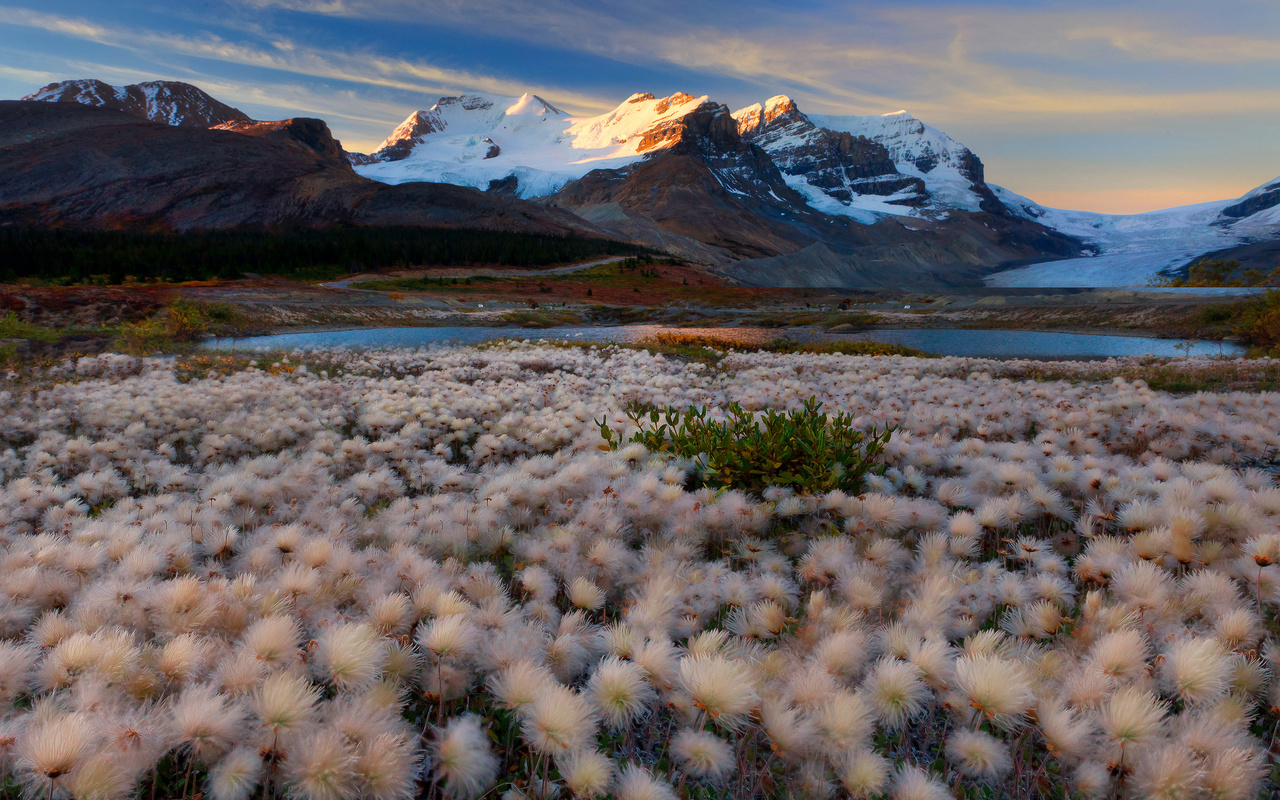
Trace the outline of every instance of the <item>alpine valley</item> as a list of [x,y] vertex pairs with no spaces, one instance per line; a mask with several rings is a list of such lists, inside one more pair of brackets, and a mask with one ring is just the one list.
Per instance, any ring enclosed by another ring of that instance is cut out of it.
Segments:
[[1130,216],[1052,210],[986,181],[981,158],[953,138],[902,111],[877,117],[809,114],[784,95],[734,111],[706,96],[634,94],[608,113],[576,118],[534,94],[517,98],[475,94],[446,97],[411,113],[372,154],[346,153],[321,120],[257,121],[188,84],[162,81],[122,87],[81,79],[48,86],[20,101],[0,103],[0,221],[94,227],[133,225],[189,230],[246,226],[419,225],[582,234],[630,241],[705,265],[745,285],[870,288],[964,286],[1088,286],[1137,285],[1208,253],[1255,260],[1275,259],[1280,233],[1280,178],[1238,199]]

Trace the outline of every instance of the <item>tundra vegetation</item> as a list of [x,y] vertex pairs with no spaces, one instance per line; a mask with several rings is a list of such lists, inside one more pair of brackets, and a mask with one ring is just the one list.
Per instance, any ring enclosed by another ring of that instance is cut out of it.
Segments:
[[[149,358],[104,354],[11,372],[0,393],[0,794],[14,798],[462,798],[959,797],[1254,798],[1276,786],[1274,752],[1280,719],[1280,491],[1275,478],[1280,393],[1162,393],[1135,379],[1091,380],[1135,368],[1131,361],[1054,364],[813,352],[722,352],[710,363],[630,348],[505,343],[488,347]],[[744,481],[698,470],[740,445],[711,434],[758,419],[759,446],[772,426],[798,425],[833,481],[845,476],[829,449],[861,431],[856,482]],[[642,406],[682,416],[662,437]],[[1222,370],[1216,359],[1182,359],[1186,374]],[[1264,358],[1238,369],[1276,369]]]
[[1168,278],[1156,281],[1155,285],[1173,287],[1272,287],[1280,285],[1280,267],[1265,272],[1256,268],[1243,268],[1238,260],[1203,259],[1189,266],[1186,278]]

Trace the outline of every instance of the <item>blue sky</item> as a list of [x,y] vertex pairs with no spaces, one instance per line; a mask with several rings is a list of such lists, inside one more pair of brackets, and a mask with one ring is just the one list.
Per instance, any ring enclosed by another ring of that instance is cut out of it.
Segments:
[[1052,206],[1124,213],[1233,197],[1280,174],[1280,4],[1272,0],[1099,0],[988,2],[681,0],[634,2],[543,0],[48,0],[18,4],[0,1],[0,98],[19,98],[52,81],[92,76],[115,84],[157,79],[186,80],[258,118],[322,116],[350,150],[369,150],[411,112],[444,95],[472,89],[516,96],[529,90],[575,113],[599,113],[635,92],[707,94],[735,109],[783,93],[815,113],[878,114],[905,109],[971,147],[984,161],[989,180]]

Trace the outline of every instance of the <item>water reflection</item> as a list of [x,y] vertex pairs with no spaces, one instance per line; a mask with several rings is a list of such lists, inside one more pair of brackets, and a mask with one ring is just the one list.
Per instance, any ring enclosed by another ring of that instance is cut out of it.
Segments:
[[798,329],[756,328],[678,328],[654,325],[569,327],[538,329],[486,327],[423,327],[377,328],[320,332],[292,333],[233,339],[211,340],[204,346],[215,349],[285,350],[337,347],[379,348],[392,347],[418,347],[446,343],[475,344],[500,338],[557,339],[601,342],[632,342],[660,333],[711,335],[747,344],[758,344],[781,338],[802,341],[840,341],[859,338],[901,344],[942,355],[1009,358],[1014,357],[1043,358],[1131,356],[1240,355],[1244,349],[1231,343],[1191,342],[1156,338],[1022,331],[940,329],[878,330],[846,335]]

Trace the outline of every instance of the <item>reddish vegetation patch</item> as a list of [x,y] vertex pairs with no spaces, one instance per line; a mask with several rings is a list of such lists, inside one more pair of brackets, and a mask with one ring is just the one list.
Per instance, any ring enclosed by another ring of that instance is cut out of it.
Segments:
[[492,280],[473,279],[469,286],[460,277],[455,284],[431,285],[434,276],[430,273],[420,282],[405,285],[403,290],[430,294],[440,294],[462,300],[521,300],[649,306],[680,302],[695,302],[710,305],[750,304],[798,295],[799,290],[734,286],[701,269],[686,265],[651,265],[632,270],[624,270],[610,265],[602,275],[598,269],[579,274],[543,275],[532,273],[527,277],[515,277]]
[[161,286],[92,287],[88,286],[49,287],[2,286],[0,290],[0,314],[14,312],[25,322],[49,328],[92,327],[115,325],[149,315],[177,294],[173,287]]

